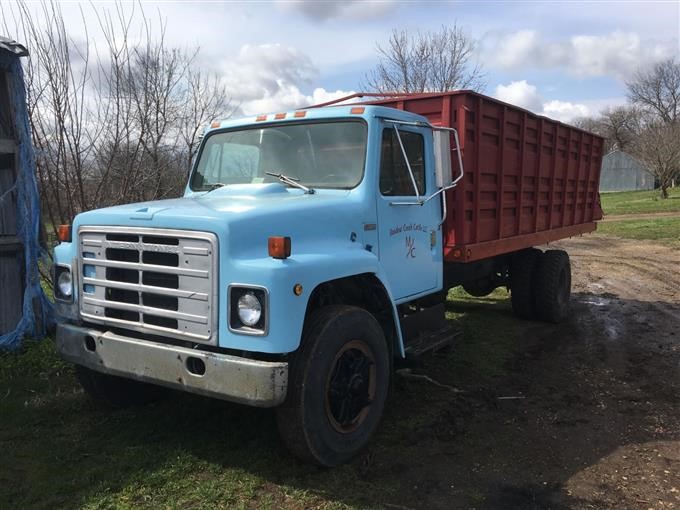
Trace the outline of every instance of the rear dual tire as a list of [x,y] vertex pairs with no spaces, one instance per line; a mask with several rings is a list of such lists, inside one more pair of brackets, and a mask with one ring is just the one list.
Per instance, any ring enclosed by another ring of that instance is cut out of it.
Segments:
[[571,283],[571,270],[568,254],[562,250],[550,250],[543,252],[533,247],[514,254],[511,264],[510,284],[512,308],[517,317],[525,319],[537,319],[548,322],[558,323],[565,319],[569,311],[569,306]]

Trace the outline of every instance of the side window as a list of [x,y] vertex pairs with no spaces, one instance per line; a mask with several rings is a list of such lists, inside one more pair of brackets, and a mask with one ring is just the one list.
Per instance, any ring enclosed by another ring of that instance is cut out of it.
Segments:
[[[383,131],[381,154],[380,181],[380,193],[385,196],[414,196],[415,193],[409,172],[397,137],[394,128],[388,128]],[[424,140],[421,134],[400,130],[399,134],[405,150],[420,194],[425,196],[424,146]]]

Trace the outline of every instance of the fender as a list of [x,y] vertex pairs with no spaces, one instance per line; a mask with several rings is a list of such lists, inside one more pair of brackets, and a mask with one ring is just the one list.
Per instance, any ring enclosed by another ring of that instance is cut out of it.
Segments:
[[[299,347],[306,312],[310,296],[319,285],[333,280],[366,274],[374,274],[384,288],[390,301],[395,329],[398,341],[398,351],[403,357],[404,353],[403,341],[394,299],[380,262],[374,254],[366,250],[359,244],[342,247],[339,242],[335,247],[340,248],[326,253],[301,253],[284,260],[265,258],[235,261],[234,268],[242,277],[237,283],[261,285],[280,294],[270,301],[270,326],[268,335],[261,337],[246,337],[229,332],[225,325],[220,325],[220,338],[225,334],[229,335],[228,346],[271,353],[286,353],[294,351]],[[294,295],[293,288],[296,284],[302,285],[303,293],[299,296]],[[257,349],[254,348],[253,342],[257,342]],[[219,345],[225,345],[221,340]]]

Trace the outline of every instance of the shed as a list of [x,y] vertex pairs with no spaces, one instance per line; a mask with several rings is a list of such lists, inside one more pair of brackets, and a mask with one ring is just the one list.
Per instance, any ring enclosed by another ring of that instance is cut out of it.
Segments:
[[618,149],[614,149],[603,157],[600,180],[600,192],[648,190],[654,189],[654,176],[647,171],[641,163],[632,156]]
[[39,243],[40,221],[40,204],[35,173],[35,162],[26,103],[23,72],[20,58],[28,55],[26,48],[20,44],[0,36],[0,348],[8,349],[17,348],[26,334],[41,338],[50,320],[52,308],[41,287],[38,263],[43,251]]

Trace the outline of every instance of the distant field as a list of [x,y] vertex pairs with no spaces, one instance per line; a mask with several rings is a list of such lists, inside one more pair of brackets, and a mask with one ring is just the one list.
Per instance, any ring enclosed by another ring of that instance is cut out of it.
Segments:
[[646,191],[619,192],[605,193],[601,193],[601,202],[605,214],[610,215],[665,212],[680,212],[680,188],[671,189],[669,199],[660,199],[660,190]]
[[656,218],[636,220],[628,220],[605,222],[599,222],[597,232],[602,235],[639,240],[653,240],[673,247],[680,248],[680,217],[674,217],[670,218]]

